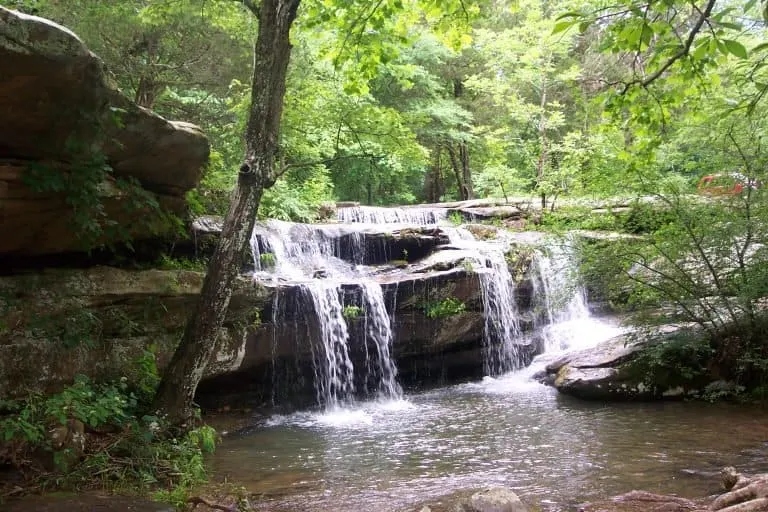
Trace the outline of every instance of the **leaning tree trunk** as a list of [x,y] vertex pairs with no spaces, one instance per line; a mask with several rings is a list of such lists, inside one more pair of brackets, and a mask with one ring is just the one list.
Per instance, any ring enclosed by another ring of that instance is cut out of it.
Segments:
[[231,296],[234,281],[240,267],[240,259],[248,244],[263,191],[274,184],[278,173],[275,168],[287,70],[291,48],[289,33],[301,0],[262,0],[259,12],[259,29],[254,51],[254,69],[250,112],[245,136],[246,154],[218,244],[210,262],[199,300],[187,323],[183,338],[164,374],[155,398],[155,408],[177,426],[189,426],[193,411],[193,400],[196,389],[215,350],[217,339]]

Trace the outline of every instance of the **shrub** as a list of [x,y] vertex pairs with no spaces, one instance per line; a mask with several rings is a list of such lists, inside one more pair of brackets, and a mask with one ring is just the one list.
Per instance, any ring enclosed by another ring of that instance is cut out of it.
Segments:
[[[78,490],[92,488],[127,488],[147,491],[160,488],[166,497],[175,496],[175,504],[180,505],[187,489],[205,479],[203,453],[213,451],[215,444],[215,432],[211,427],[203,426],[185,433],[173,433],[162,418],[144,413],[148,406],[138,396],[146,396],[146,390],[138,395],[131,389],[125,378],[116,383],[96,384],[84,376],[78,376],[73,384],[58,394],[47,397],[35,394],[18,401],[0,401],[0,465],[10,465],[31,478],[26,481],[29,490],[44,489]],[[52,470],[41,463],[41,454],[49,454]]]
[[344,318],[349,320],[358,318],[365,311],[361,307],[353,305],[349,305],[344,307],[342,314]]
[[464,312],[466,308],[465,304],[461,301],[452,297],[450,297],[443,300],[430,303],[425,305],[424,309],[427,317],[432,319],[449,317]]

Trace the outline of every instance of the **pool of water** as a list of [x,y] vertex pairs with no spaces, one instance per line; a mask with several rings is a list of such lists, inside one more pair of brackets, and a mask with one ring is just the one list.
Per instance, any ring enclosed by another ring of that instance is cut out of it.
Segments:
[[[498,484],[513,489],[528,503],[548,512],[573,510],[581,503],[637,489],[692,498],[705,496],[717,491],[717,473],[722,466],[733,465],[743,472],[768,472],[768,411],[736,405],[674,402],[640,403],[604,403],[575,400],[531,380],[530,375],[544,364],[537,360],[529,369],[497,378],[408,395],[403,400],[365,403],[332,411],[308,411],[259,419],[252,428],[224,440],[213,461],[215,475],[246,485],[249,490],[260,496],[259,510],[286,511],[412,511],[416,505],[458,491]],[[606,326],[595,324],[590,331],[595,333]],[[616,334],[607,330],[600,337]]]

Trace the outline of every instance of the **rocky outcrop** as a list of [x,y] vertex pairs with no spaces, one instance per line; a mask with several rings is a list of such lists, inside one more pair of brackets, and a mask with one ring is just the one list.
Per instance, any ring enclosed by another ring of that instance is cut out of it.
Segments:
[[528,509],[513,490],[503,487],[491,487],[478,491],[474,491],[469,489],[456,491],[426,503],[417,505],[413,510],[420,512],[527,512]]
[[107,218],[123,227],[133,239],[150,238],[170,227],[153,208],[140,208],[126,212],[137,195],[121,185],[120,179],[134,180],[145,190],[154,194],[163,209],[177,213],[184,212],[184,193],[196,185],[209,152],[207,139],[198,128],[187,123],[168,121],[134,104],[119,92],[106,73],[101,62],[72,32],[45,19],[29,16],[0,7],[0,110],[3,120],[0,130],[0,225],[5,236],[0,241],[0,255],[40,255],[83,250],[83,241],[73,220],[71,202],[67,184],[85,183],[103,177],[98,194]]
[[721,489],[726,492],[714,498],[710,497],[696,500],[691,500],[675,496],[659,495],[644,491],[635,490],[608,500],[586,504],[579,508],[579,512],[745,512],[759,512],[768,510],[768,474],[747,475],[739,474],[734,467],[725,467],[720,471],[721,481]]
[[703,392],[717,393],[721,398],[735,392],[735,384],[718,380],[704,372],[696,377],[687,376],[674,365],[688,366],[695,363],[681,359],[677,361],[657,355],[649,361],[640,356],[648,349],[659,349],[661,345],[679,343],[682,339],[691,344],[705,342],[700,332],[690,325],[671,324],[626,333],[606,341],[590,349],[569,353],[549,363],[544,370],[533,376],[542,382],[553,386],[563,393],[588,400],[631,400],[672,399],[699,395]]
[[[14,397],[31,391],[52,392],[62,388],[82,373],[96,379],[135,378],[139,360],[155,357],[161,370],[171,356],[202,285],[203,273],[177,270],[125,270],[107,267],[61,270],[0,277],[0,397]],[[355,240],[363,245],[362,254],[390,253],[408,246],[410,255],[422,250],[436,250],[432,254],[403,268],[399,263],[378,265],[373,276],[381,285],[394,333],[392,353],[398,367],[400,382],[407,386],[442,383],[481,376],[484,321],[479,273],[466,263],[470,253],[452,248],[437,229],[390,232],[380,231]],[[216,354],[199,389],[201,402],[207,405],[247,394],[252,402],[285,402],[300,406],[314,401],[313,340],[317,321],[303,285],[270,276],[259,282],[243,276],[235,288]],[[350,334],[350,355],[357,368],[366,368],[367,356],[378,348],[366,345],[365,319],[352,317],[346,319]],[[517,296],[522,311],[528,311],[522,320],[524,327],[534,321],[530,309],[530,282],[520,281]],[[450,298],[462,304],[461,311],[435,316],[427,315],[427,306]],[[352,279],[341,286],[345,304],[361,304],[361,285]],[[350,231],[338,225],[326,234],[336,236],[336,246],[343,247]],[[520,346],[521,356],[530,359],[540,349],[534,340]],[[366,390],[366,375],[360,374],[357,389]],[[364,249],[369,244],[378,249]]]
[[630,335],[620,335],[601,344],[596,347],[567,354],[547,365],[543,373],[536,376],[543,382],[552,385],[562,393],[586,399],[601,400],[634,399],[651,398],[653,394],[650,388],[630,372],[625,371],[623,367],[642,346]]
[[608,500],[586,504],[579,508],[579,512],[689,512],[707,510],[693,501],[688,499],[672,496],[660,495],[644,491],[632,491],[625,494],[614,497]]
[[[161,368],[167,363],[181,336],[188,312],[197,299],[203,277],[202,273],[186,271],[129,271],[107,267],[96,267],[83,270],[53,270],[40,273],[0,278],[0,397],[13,397],[32,392],[54,392],[73,381],[75,375],[84,374],[99,380],[115,379],[124,376],[132,379],[141,366],[136,361],[155,355]],[[228,316],[221,334],[217,353],[207,370],[208,377],[234,370],[243,359],[242,339],[268,299],[268,290],[247,279],[240,279],[237,285]]]
[[475,493],[470,497],[469,502],[465,508],[470,512],[527,512],[527,509],[516,494],[512,491],[508,489],[500,487],[491,488]]

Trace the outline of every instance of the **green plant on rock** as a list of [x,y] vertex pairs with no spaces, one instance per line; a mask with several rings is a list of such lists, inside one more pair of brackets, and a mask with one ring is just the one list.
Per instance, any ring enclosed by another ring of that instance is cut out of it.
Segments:
[[649,335],[650,341],[640,350],[635,358],[625,366],[625,370],[648,387],[656,392],[661,393],[669,389],[680,387],[687,390],[700,389],[709,381],[708,365],[714,353],[707,337],[701,331],[689,330],[682,330],[671,335]]
[[259,255],[259,262],[262,269],[273,269],[276,265],[276,256],[272,253],[263,253]]
[[464,223],[464,218],[462,214],[460,212],[456,211],[452,211],[448,216],[448,220],[454,225],[456,226],[460,225]]
[[427,317],[431,319],[444,318],[460,314],[466,310],[466,305],[458,299],[453,297],[450,297],[442,300],[429,303],[424,306],[424,310]]
[[504,256],[509,270],[512,277],[516,282],[522,281],[526,275],[530,267],[533,260],[536,249],[532,246],[526,245],[516,245],[506,252]]
[[82,248],[89,251],[101,247],[114,248],[117,243],[131,248],[132,234],[125,224],[115,221],[105,207],[105,198],[118,198],[122,209],[134,225],[139,224],[152,233],[173,232],[178,235],[185,234],[183,223],[178,217],[164,210],[159,204],[155,195],[142,187],[134,177],[114,177],[114,171],[103,153],[92,151],[91,146],[70,139],[67,144],[67,152],[73,157],[70,169],[64,170],[38,162],[29,165],[23,176],[24,183],[33,192],[62,194],[66,203],[71,210],[71,221]]
[[65,348],[70,349],[80,346],[93,348],[101,341],[103,326],[102,321],[93,310],[86,308],[69,310],[52,314],[45,314],[37,316],[29,320],[28,324],[32,331],[52,342],[59,343]]
[[353,320],[359,317],[364,313],[364,309],[358,306],[354,305],[345,306],[342,312],[343,317],[348,320]]
[[186,258],[174,258],[166,254],[162,254],[152,267],[164,270],[185,270],[203,272],[206,270],[206,263],[205,261]]

